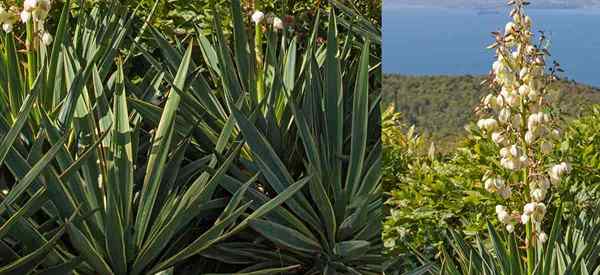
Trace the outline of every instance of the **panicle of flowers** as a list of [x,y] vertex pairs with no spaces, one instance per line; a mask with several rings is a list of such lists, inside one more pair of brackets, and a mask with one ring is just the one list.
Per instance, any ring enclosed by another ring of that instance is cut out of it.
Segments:
[[[270,13],[266,14],[259,10],[256,10],[251,16],[251,21],[258,25],[262,24],[264,21],[268,25],[272,26],[274,30],[279,31],[279,30],[283,30],[285,28],[286,24],[283,20],[275,15],[276,14]],[[285,19],[288,20],[288,18]]]
[[51,8],[52,0],[25,0],[22,8],[15,6],[8,8],[0,4],[0,24],[2,25],[2,29],[7,33],[12,32],[14,26],[19,20],[23,23],[27,23],[32,20],[35,24],[35,33],[41,42],[48,45],[52,42],[52,36],[44,29],[44,23]]
[[[557,118],[550,113],[550,99],[548,95],[549,86],[555,80],[556,62],[551,74],[545,74],[547,50],[543,45],[545,38],[542,32],[538,45],[533,44],[532,19],[524,13],[524,0],[513,0],[511,12],[512,21],[506,24],[503,32],[493,32],[496,41],[488,48],[495,49],[497,60],[493,63],[490,78],[486,83],[497,92],[486,95],[482,100],[478,113],[482,117],[476,124],[498,147],[501,172],[487,172],[483,179],[486,191],[497,193],[504,199],[510,199],[512,192],[522,192],[528,195],[529,201],[520,212],[516,210],[510,211],[506,206],[498,205],[495,210],[499,220],[512,232],[516,224],[521,223],[526,224],[531,221],[537,230],[538,239],[543,242],[547,235],[541,231],[540,226],[546,212],[544,201],[550,191],[551,184],[557,184],[572,168],[565,162],[553,165],[548,163],[548,156],[554,149],[561,136],[560,130],[557,126]],[[519,171],[518,177],[511,176]]]
[[18,20],[17,12],[15,7],[7,8],[4,5],[0,4],[0,24],[2,25],[2,29],[7,33],[12,32],[13,28],[13,26]]

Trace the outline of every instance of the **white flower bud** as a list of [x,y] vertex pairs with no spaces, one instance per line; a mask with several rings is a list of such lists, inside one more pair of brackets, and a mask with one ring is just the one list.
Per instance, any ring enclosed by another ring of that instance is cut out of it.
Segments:
[[514,231],[514,225],[512,224],[508,224],[507,226],[506,224],[506,229],[509,233],[513,233]]
[[489,119],[482,119],[477,122],[477,126],[481,129],[484,129],[490,131],[494,130],[497,126],[497,124],[498,124],[496,120],[492,118],[487,118]]
[[273,28],[277,30],[282,30],[284,29],[284,25],[282,20],[278,17],[274,17],[273,20]]
[[528,97],[528,95],[531,89],[527,85],[523,85],[519,87],[518,91],[519,95],[520,95],[524,97]]
[[511,197],[512,193],[512,188],[509,186],[505,186],[504,188],[500,189],[499,188],[499,193],[502,198],[505,199],[509,199]]
[[516,145],[512,145],[510,148],[510,154],[514,157],[519,157],[521,155],[521,151],[519,147]]
[[13,28],[13,24],[7,23],[3,23],[2,26],[3,30],[7,33],[8,33],[12,32]]
[[525,215],[530,215],[534,212],[536,207],[536,203],[534,202],[530,203],[528,203],[524,206],[523,213]]
[[495,210],[496,208],[496,214],[500,213],[501,212],[506,212],[506,207],[502,205],[496,205]]
[[504,97],[502,95],[498,95],[496,98],[496,105],[499,107],[504,107],[505,101],[504,102]]
[[553,149],[553,144],[550,142],[545,140],[541,142],[540,148],[541,146],[541,152],[546,155],[551,153]]
[[525,26],[530,27],[532,26],[532,21],[530,17],[528,16],[526,16],[525,19],[524,24],[525,22]]
[[533,144],[531,143],[535,142],[536,137],[535,137],[534,133],[530,130],[526,132],[525,136],[525,140],[527,144]]
[[528,94],[527,96],[530,101],[534,101],[538,99],[539,98],[539,94],[536,90],[530,89]]
[[513,22],[508,22],[505,27],[505,35],[511,33],[515,30],[516,26]]
[[507,224],[511,222],[511,217],[509,213],[505,211],[497,213],[497,216],[500,222],[504,223],[502,224]]
[[524,79],[528,76],[529,72],[530,71],[526,68],[522,68],[519,73],[519,77],[520,79]]
[[536,188],[531,191],[530,194],[531,197],[534,201],[539,202],[543,201],[546,195],[546,191],[540,188]]
[[548,237],[546,233],[545,232],[541,232],[538,236],[538,238],[541,243],[545,243],[548,239]]
[[493,133],[492,134],[492,138],[493,142],[497,144],[498,145],[503,145],[505,143],[506,139],[502,133],[500,132],[495,132]]
[[38,1],[36,0],[25,0],[24,3],[24,10],[28,11],[32,11],[34,9],[38,6]]
[[510,121],[511,113],[510,109],[508,108],[504,108],[501,110],[500,111],[498,115],[498,118],[501,123],[507,123]]
[[550,169],[549,174],[550,178],[553,183],[556,183],[560,181],[562,175],[566,174],[570,172],[571,168],[567,163],[563,162],[562,163],[555,165]]
[[23,10],[20,14],[21,21],[24,23],[28,22],[31,18],[31,13],[25,10]]
[[254,12],[251,17],[252,21],[256,24],[259,24],[264,18],[265,14],[262,12],[258,10]]
[[51,36],[48,32],[44,32],[42,36],[42,40],[43,44],[48,45],[50,45],[51,44],[53,40],[52,35]]

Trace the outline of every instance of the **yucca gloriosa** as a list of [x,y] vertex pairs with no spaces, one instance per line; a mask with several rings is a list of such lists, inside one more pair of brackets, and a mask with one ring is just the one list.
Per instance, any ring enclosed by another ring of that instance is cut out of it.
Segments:
[[[380,67],[369,63],[372,46],[348,32],[340,50],[335,12],[331,8],[327,46],[317,46],[318,15],[310,42],[302,46],[288,34],[266,33],[265,100],[259,101],[254,89],[256,64],[246,32],[239,1],[232,1],[231,10],[234,21],[232,52],[215,15],[215,36],[189,38],[187,50],[177,38],[172,43],[155,29],[149,29],[163,56],[156,58],[139,43],[139,33],[131,28],[134,17],[121,12],[118,4],[93,9],[88,16],[78,16],[73,28],[69,28],[69,0],[65,3],[51,52],[41,46],[33,53],[37,66],[24,61],[27,55],[19,52],[11,33],[3,40],[2,85],[0,130],[0,164],[8,170],[7,194],[1,197],[0,273],[44,272],[88,274],[150,274],[172,267],[183,273],[215,259],[228,267],[212,264],[202,272],[253,272],[266,275],[280,272],[376,274],[381,264],[379,173],[379,149],[377,131],[367,132],[378,119],[378,97],[369,91],[369,78],[380,79],[369,72]],[[127,78],[128,60],[138,52],[152,65],[139,83]],[[198,45],[203,58],[193,59],[194,44]],[[378,30],[362,21],[359,30]],[[165,104],[152,105],[157,98],[165,98]],[[28,75],[35,75],[35,80],[27,84]]]
[[[245,30],[250,30],[243,23],[247,18],[241,18],[239,1],[232,1],[234,37],[233,52],[229,51],[217,20],[213,26],[218,32],[212,37],[196,36],[202,56],[197,69],[191,69],[199,72],[189,84],[189,97],[181,103],[187,110],[180,124],[197,124],[202,130],[190,134],[198,143],[199,152],[215,145],[220,132],[226,129],[233,132],[232,137],[241,136],[246,144],[239,162],[223,187],[234,193],[242,182],[259,173],[259,186],[246,198],[255,200],[250,208],[258,207],[270,196],[276,195],[296,180],[305,180],[309,186],[286,203],[287,208],[279,209],[261,219],[250,222],[251,227],[263,237],[257,239],[255,235],[241,235],[232,242],[226,242],[213,247],[204,256],[232,264],[247,266],[243,271],[255,271],[267,268],[288,268],[287,273],[296,270],[303,273],[344,272],[366,274],[379,271],[381,242],[379,235],[380,222],[367,222],[381,218],[379,190],[379,145],[367,140],[368,121],[376,116],[378,109],[376,96],[369,100],[369,69],[378,69],[369,65],[370,43],[359,43],[362,59],[355,60],[355,35],[347,35],[340,50],[335,11],[330,11],[327,46],[317,45],[317,30],[321,17],[317,16],[314,32],[305,45],[299,46],[297,38],[271,30],[264,34],[266,39],[264,64],[260,64],[266,73],[264,97],[257,92],[258,73],[252,40],[247,37]],[[154,66],[166,68],[166,75],[173,75],[184,48],[171,47],[158,31],[153,31],[154,36],[168,62],[161,64],[148,52],[143,53]],[[133,105],[151,121],[158,124],[157,115],[162,110],[139,99],[132,99]]]

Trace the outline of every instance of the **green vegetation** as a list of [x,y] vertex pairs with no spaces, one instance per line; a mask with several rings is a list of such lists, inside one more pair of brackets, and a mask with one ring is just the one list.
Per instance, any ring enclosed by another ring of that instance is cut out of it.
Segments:
[[503,33],[496,33],[496,42],[490,46],[497,53],[490,78],[467,76],[447,76],[415,77],[389,75],[384,77],[383,103],[391,109],[383,114],[383,185],[386,196],[386,214],[383,229],[384,246],[391,259],[386,266],[386,274],[513,274],[517,275],[550,274],[592,274],[600,272],[598,253],[600,242],[597,232],[600,223],[598,216],[600,189],[600,89],[554,80],[554,73],[560,71],[557,65],[546,64],[547,51],[543,37],[538,45],[533,43],[530,18],[524,14],[525,2],[510,0],[512,21],[507,24]]
[[[480,76],[417,76],[385,75],[382,93],[384,106],[395,105],[396,111],[402,113],[403,121],[408,125],[415,125],[416,132],[424,136],[435,144],[439,152],[449,152],[466,134],[465,126],[474,119],[473,110],[483,96],[489,93],[489,89],[480,84],[485,78]],[[591,105],[600,103],[600,89],[588,86],[566,82],[562,82],[554,89],[561,92],[552,92],[554,101],[567,120],[577,117]]]
[[[117,1],[90,5],[74,13],[69,1],[62,5],[57,22],[53,41],[36,36],[47,18],[33,17],[0,38],[0,191],[0,274],[154,274],[165,271],[176,274],[381,274],[383,260],[381,230],[382,208],[380,179],[379,94],[380,85],[379,26],[360,16],[357,10],[337,1],[311,18],[309,37],[277,28],[266,20],[260,22],[263,43],[254,45],[248,18],[238,0],[227,1],[227,8],[211,6],[213,31],[206,33],[196,24],[198,31],[184,37],[170,36],[154,26],[138,29],[139,18]],[[220,14],[228,12],[231,22],[227,36]],[[321,23],[328,25],[325,41],[318,39]],[[265,88],[262,95],[257,94],[257,81]],[[255,49],[263,51],[265,59],[257,59]],[[351,20],[358,22],[355,28],[343,23]],[[31,10],[48,7],[37,3]]]

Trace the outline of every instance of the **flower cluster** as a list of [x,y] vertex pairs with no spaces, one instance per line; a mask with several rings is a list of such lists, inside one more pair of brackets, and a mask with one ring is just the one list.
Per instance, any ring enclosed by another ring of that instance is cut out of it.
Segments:
[[18,18],[15,7],[11,7],[10,9],[6,9],[1,3],[0,5],[0,24],[2,25],[2,29],[6,32],[8,33],[12,31],[13,30],[13,26],[18,20]]
[[285,25],[282,19],[271,13],[270,13],[266,15],[261,11],[257,10],[252,14],[251,18],[252,22],[253,22],[258,25],[265,21],[267,25],[272,25],[273,29],[276,30],[283,30],[285,26]]
[[35,27],[34,31],[42,43],[49,45],[52,41],[52,36],[44,29],[44,23],[47,17],[51,7],[51,0],[25,0],[22,8],[13,6],[8,9],[0,4],[0,23],[4,31],[8,33],[12,31],[14,26],[19,20],[23,23],[27,23],[33,21]]
[[[570,166],[565,162],[554,165],[547,164],[548,156],[554,149],[560,137],[560,130],[557,126],[557,118],[551,115],[548,93],[548,87],[555,78],[554,74],[549,75],[545,74],[547,49],[533,44],[532,19],[524,14],[522,1],[515,1],[511,14],[513,20],[506,25],[503,33],[495,32],[496,42],[489,47],[496,50],[497,60],[493,63],[489,81],[490,86],[499,92],[490,94],[484,97],[478,112],[482,117],[476,124],[499,148],[501,172],[487,172],[483,179],[486,190],[498,194],[505,199],[510,199],[513,190],[529,194],[529,201],[523,208],[522,212],[510,211],[503,205],[497,205],[496,212],[498,219],[505,225],[507,230],[512,232],[518,223],[526,224],[530,222],[534,225],[537,231],[536,235],[541,242],[545,241],[546,234],[541,231],[541,223],[546,212],[546,206],[544,202],[551,187],[551,183],[557,184],[570,170]],[[542,36],[540,46],[544,42]],[[512,176],[518,172],[517,176]]]

